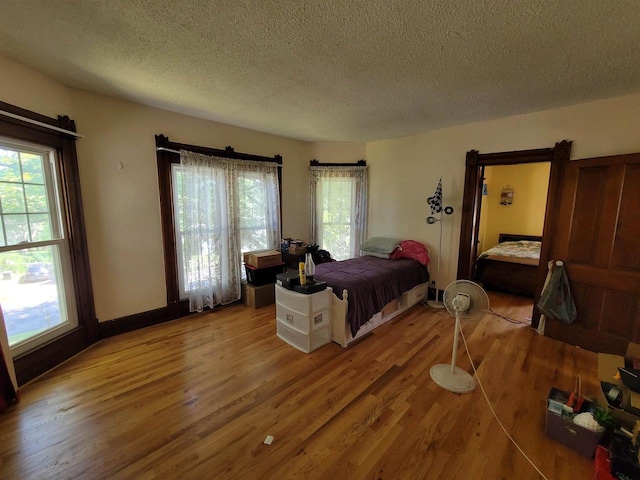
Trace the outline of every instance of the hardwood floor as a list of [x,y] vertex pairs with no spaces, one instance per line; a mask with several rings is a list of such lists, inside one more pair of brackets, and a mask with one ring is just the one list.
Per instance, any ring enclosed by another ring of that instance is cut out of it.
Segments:
[[[373,335],[348,350],[332,343],[310,354],[301,353],[275,336],[275,306],[255,310],[236,304],[213,313],[203,314],[108,338],[21,389],[19,404],[0,417],[0,479],[62,478],[115,479],[193,478],[202,479],[362,479],[534,479],[541,478],[511,443],[492,416],[478,387],[472,394],[458,395],[439,388],[428,376],[431,365],[450,362],[454,320],[444,311],[434,311],[419,305],[375,331]],[[585,392],[593,394],[596,387],[596,354],[540,336],[527,325],[510,323],[493,315],[462,325],[484,386],[503,424],[548,479],[593,478],[593,461],[544,436],[546,396],[551,387],[570,389],[577,374],[581,375]],[[493,310],[510,317],[524,321],[531,311],[517,298],[491,293]],[[457,365],[471,369],[462,346]],[[272,446],[262,444],[268,434],[275,436]]]

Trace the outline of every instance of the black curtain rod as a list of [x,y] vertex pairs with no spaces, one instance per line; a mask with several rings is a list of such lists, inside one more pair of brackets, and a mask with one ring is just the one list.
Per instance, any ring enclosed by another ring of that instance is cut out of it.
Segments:
[[310,161],[310,166],[318,166],[322,167],[329,166],[366,166],[366,160],[362,159],[354,163],[320,163],[318,160],[314,159]]
[[179,150],[187,150],[192,152],[232,159],[249,160],[268,162],[275,163],[282,166],[282,156],[277,154],[273,157],[269,157],[251,154],[236,152],[232,146],[226,146],[225,150],[179,143],[169,141],[168,137],[161,134],[155,136],[156,142],[156,150],[165,151],[172,153],[179,153]]

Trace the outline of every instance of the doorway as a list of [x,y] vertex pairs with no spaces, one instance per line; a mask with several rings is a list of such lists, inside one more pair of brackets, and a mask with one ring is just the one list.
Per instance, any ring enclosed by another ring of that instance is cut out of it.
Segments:
[[473,280],[474,276],[476,259],[478,254],[478,243],[480,228],[480,218],[485,167],[501,165],[511,165],[542,162],[550,162],[551,164],[543,230],[539,264],[535,272],[535,292],[534,305],[532,309],[532,327],[537,328],[539,319],[535,305],[539,297],[546,275],[546,265],[550,258],[550,245],[547,239],[553,238],[553,233],[556,223],[557,210],[551,207],[552,203],[551,199],[556,198],[560,189],[563,165],[570,155],[571,147],[571,142],[565,140],[558,143],[552,148],[482,154],[475,150],[467,151],[466,162],[460,244],[457,278]]
[[540,252],[548,190],[550,169],[550,162],[537,162],[508,165],[486,166],[484,170],[484,177],[480,213],[480,223],[478,239],[478,256],[476,260],[474,280],[486,290],[519,296],[518,302],[524,305],[529,305],[527,317],[530,321],[536,286],[535,281]]

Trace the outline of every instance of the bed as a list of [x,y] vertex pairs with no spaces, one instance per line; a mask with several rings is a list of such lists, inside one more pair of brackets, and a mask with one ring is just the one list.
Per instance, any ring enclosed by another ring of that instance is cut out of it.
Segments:
[[485,289],[501,291],[521,296],[534,297],[536,293],[537,274],[540,256],[541,236],[510,234],[500,234],[498,244],[479,255],[476,261],[475,281],[482,284]]
[[326,282],[333,289],[332,310],[332,340],[346,348],[350,343],[363,337],[379,326],[387,322],[412,306],[426,299],[428,288],[428,267],[414,258],[382,258],[370,254],[338,262],[323,263],[316,266],[315,279]]

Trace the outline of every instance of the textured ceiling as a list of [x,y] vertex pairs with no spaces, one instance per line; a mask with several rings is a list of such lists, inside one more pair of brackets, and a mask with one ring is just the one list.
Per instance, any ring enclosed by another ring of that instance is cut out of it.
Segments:
[[0,53],[72,86],[161,108],[301,140],[320,141],[368,141],[403,136],[454,125],[563,106],[640,92],[640,0],[395,0],[328,0],[322,1],[278,0],[3,0],[0,9]]

